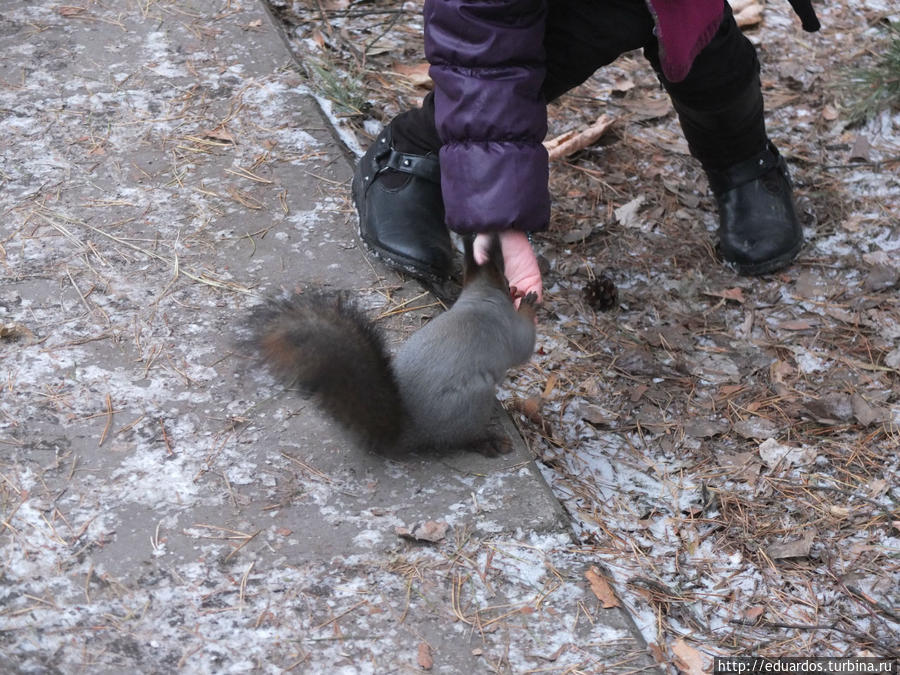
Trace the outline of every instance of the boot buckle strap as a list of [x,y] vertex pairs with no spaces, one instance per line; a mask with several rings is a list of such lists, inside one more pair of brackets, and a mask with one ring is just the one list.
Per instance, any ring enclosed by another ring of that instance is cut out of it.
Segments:
[[386,162],[382,168],[389,168],[401,172],[411,174],[438,184],[440,183],[440,169],[439,162],[434,155],[419,155],[404,153],[391,149]]
[[753,157],[725,170],[706,170],[710,187],[714,194],[721,194],[757,179],[774,170],[780,170],[787,178],[788,174],[786,164],[783,158],[774,146],[770,142],[765,150]]

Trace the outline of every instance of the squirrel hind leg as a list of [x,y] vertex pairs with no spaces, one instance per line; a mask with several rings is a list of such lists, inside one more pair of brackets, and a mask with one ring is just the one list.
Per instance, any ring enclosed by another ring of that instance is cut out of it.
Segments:
[[478,439],[470,444],[470,449],[487,457],[497,457],[509,454],[513,452],[515,448],[514,444],[500,420],[495,417],[486,425],[482,436]]

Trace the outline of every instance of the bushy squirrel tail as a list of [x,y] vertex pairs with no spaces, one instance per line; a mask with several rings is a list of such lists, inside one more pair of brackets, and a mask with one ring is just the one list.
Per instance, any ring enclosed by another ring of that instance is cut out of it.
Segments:
[[302,391],[315,397],[323,409],[364,444],[371,444],[379,448],[389,448],[401,437],[406,421],[403,403],[391,363],[391,358],[381,334],[355,304],[342,294],[313,292],[272,300],[257,308],[250,317],[251,345],[271,372],[290,386],[298,386]]

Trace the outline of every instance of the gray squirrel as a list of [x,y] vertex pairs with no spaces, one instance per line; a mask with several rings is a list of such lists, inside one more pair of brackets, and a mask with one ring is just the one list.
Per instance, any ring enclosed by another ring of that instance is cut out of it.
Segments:
[[362,444],[383,452],[417,449],[472,448],[490,456],[512,450],[507,438],[490,430],[496,390],[509,368],[526,362],[534,351],[536,294],[530,292],[515,309],[505,275],[498,236],[493,237],[485,265],[475,263],[472,237],[464,237],[465,268],[462,293],[450,309],[431,320],[404,343],[392,359],[381,333],[346,295],[309,292],[269,301],[256,309],[250,317],[251,346],[273,375],[313,396],[323,409]]

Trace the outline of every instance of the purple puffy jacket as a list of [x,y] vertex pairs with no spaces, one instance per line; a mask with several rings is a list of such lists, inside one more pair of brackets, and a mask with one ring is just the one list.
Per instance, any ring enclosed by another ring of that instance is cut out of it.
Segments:
[[[425,0],[425,49],[435,87],[436,125],[443,144],[440,152],[441,182],[448,226],[456,232],[467,233],[514,228],[527,231],[543,230],[549,222],[548,159],[542,143],[547,127],[546,105],[541,92],[545,72],[543,42],[547,0]],[[725,0],[648,0],[654,16],[664,74],[672,81],[684,79],[696,54],[709,42],[721,20]]]

